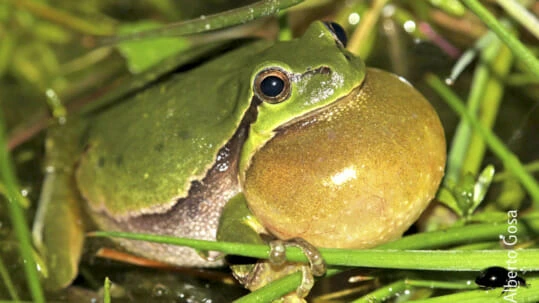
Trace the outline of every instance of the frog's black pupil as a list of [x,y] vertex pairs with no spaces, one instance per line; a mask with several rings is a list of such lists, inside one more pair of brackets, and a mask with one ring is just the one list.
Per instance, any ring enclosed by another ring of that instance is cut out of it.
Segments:
[[260,91],[265,95],[269,97],[275,97],[282,93],[283,90],[285,86],[285,82],[280,78],[276,76],[269,76],[262,80],[260,84]]
[[345,31],[342,26],[341,27],[338,23],[330,22],[324,22],[326,26],[327,27],[332,31],[339,40],[340,41],[342,45],[346,47],[347,43],[347,36]]

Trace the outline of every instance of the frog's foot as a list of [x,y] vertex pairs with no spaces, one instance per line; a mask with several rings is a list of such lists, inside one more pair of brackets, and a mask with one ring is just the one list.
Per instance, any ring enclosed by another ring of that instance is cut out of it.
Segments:
[[318,249],[304,239],[298,238],[294,238],[287,240],[274,240],[270,242],[270,254],[269,263],[275,266],[282,266],[286,261],[286,247],[296,247],[302,250],[309,262],[309,266],[301,265],[302,277],[302,281],[296,290],[296,295],[301,298],[306,297],[309,293],[314,284],[314,276],[319,277],[324,275],[326,271],[326,265]]

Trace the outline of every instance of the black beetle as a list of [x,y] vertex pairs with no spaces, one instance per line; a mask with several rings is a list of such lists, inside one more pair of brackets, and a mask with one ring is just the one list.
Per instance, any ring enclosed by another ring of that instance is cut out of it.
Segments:
[[[483,270],[480,275],[476,278],[475,283],[481,287],[488,289],[500,287],[503,287],[510,288],[508,287],[526,286],[526,282],[523,278],[519,276],[514,272],[510,273],[506,268],[495,266],[494,267],[490,267]],[[514,275],[514,277],[510,277],[510,275]]]

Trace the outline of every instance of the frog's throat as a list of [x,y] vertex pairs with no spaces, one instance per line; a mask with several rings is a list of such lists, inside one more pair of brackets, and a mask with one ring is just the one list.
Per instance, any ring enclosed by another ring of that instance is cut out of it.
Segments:
[[[264,133],[260,133],[248,128],[248,134],[240,155],[239,168],[239,173],[240,183],[244,182],[245,173],[249,166],[253,155],[262,148],[272,139],[292,125],[299,123],[307,123],[315,117],[327,111],[331,111],[333,107],[336,107],[340,102],[349,97],[349,95],[353,92],[361,89],[365,82],[365,78],[360,84],[350,89],[350,91],[340,97],[334,102],[308,112],[298,117],[292,119],[274,129],[270,132]],[[251,108],[253,108],[253,103],[257,103],[252,101]],[[253,152],[244,152],[247,150],[251,150]],[[255,122],[256,118],[251,122],[251,123]],[[259,99],[258,102],[262,102]]]
[[275,137],[275,136],[282,132],[287,128],[297,123],[304,123],[310,120],[314,117],[319,115],[327,111],[331,111],[333,107],[335,107],[340,102],[344,99],[349,97],[350,93],[362,87],[365,81],[362,81],[358,86],[354,87],[346,94],[337,99],[336,101],[319,108],[313,110],[306,113],[299,117],[294,118],[281,125],[272,131],[273,134],[271,138]]

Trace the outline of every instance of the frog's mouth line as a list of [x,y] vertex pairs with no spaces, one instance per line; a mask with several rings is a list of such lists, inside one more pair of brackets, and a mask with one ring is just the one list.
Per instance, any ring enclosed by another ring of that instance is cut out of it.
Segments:
[[283,124],[272,131],[275,133],[280,133],[285,131],[289,127],[297,123],[304,123],[309,124],[314,121],[312,118],[328,110],[337,105],[344,99],[352,93],[353,91],[361,88],[367,80],[367,75],[365,75],[365,79],[357,86],[351,88],[349,92],[338,98],[336,101],[319,108],[313,110],[299,117],[294,118]]

